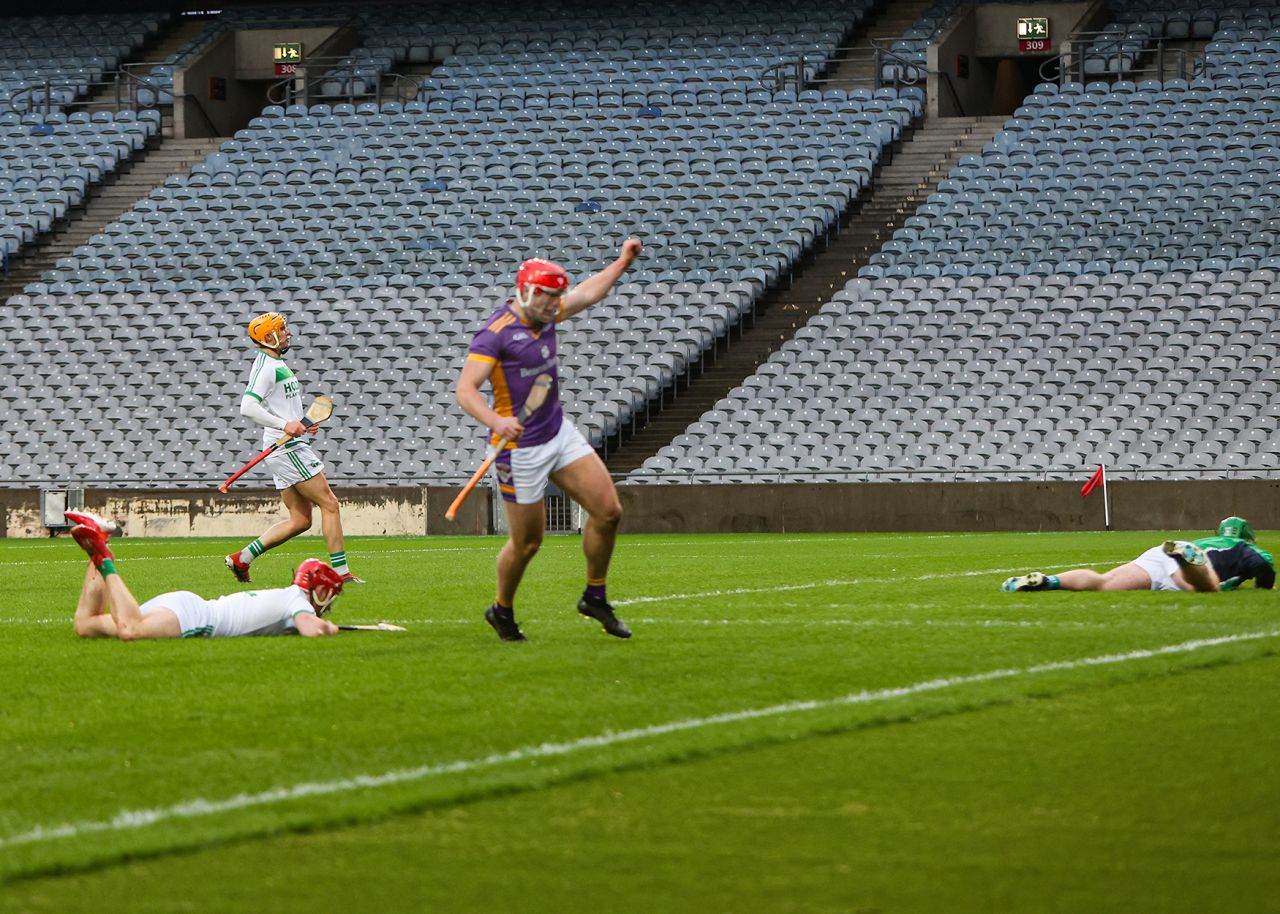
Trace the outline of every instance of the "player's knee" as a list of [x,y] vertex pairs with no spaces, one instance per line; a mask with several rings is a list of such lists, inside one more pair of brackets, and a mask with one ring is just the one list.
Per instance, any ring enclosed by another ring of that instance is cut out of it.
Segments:
[[537,554],[541,547],[542,541],[542,537],[535,537],[515,543],[515,547],[526,561],[530,560]]
[[338,512],[340,507],[338,499],[332,491],[328,491],[316,501],[317,506],[323,512]]
[[87,638],[92,637],[93,631],[93,627],[89,619],[76,618],[74,621],[74,630],[76,635],[82,638]]
[[602,509],[597,513],[596,518],[601,523],[611,527],[615,527],[619,525],[621,521],[623,513],[623,509],[619,500],[615,498],[605,504]]

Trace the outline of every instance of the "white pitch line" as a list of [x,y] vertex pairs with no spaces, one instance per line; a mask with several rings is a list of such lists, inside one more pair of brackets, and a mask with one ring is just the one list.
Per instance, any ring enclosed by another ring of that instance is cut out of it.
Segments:
[[791,585],[781,585],[759,588],[739,588],[724,590],[715,590],[660,596],[638,597],[611,601],[615,607],[669,601],[763,593],[777,593],[828,587],[854,586],[862,582],[858,580],[828,580]]
[[1280,628],[1267,631],[1243,633],[1125,652],[933,679],[897,687],[861,691],[834,698],[797,701],[669,722],[614,732],[609,731],[564,742],[531,745],[480,757],[424,765],[321,782],[302,783],[255,793],[243,793],[221,800],[198,798],[159,808],[122,810],[110,819],[78,821],[40,826],[0,838],[0,849],[107,832],[129,831],[172,820],[188,819],[357,790],[369,790],[451,774],[458,774],[541,758],[567,757],[579,752],[715,726],[844,706],[862,705],[984,682],[1108,665],[1186,653],[1226,644],[1278,637]]
[[[997,568],[954,572],[944,572],[905,577],[884,576],[868,580],[858,579],[839,579],[757,588],[740,588],[686,593],[661,596],[640,597],[610,601],[615,607],[668,601],[709,598],[762,593],[775,593],[831,587],[855,586],[865,584],[880,584],[911,581],[919,581],[1004,574],[1019,570],[1014,568]],[[1081,563],[1076,567],[1115,564],[1111,562],[1094,562],[1090,563]]]
[[[162,545],[144,538],[112,543],[121,558],[131,564],[139,562],[206,560],[225,558],[225,553],[152,556],[130,555],[131,549]],[[492,553],[496,547],[491,541],[467,546],[424,548],[381,549],[369,555],[370,560],[390,555],[418,555],[466,553]],[[85,560],[78,550],[70,549],[67,544],[42,544],[37,548],[56,548],[66,551],[66,557],[55,559],[0,561],[0,567],[35,566],[47,566],[69,564],[83,564]],[[687,551],[703,546],[720,550],[723,544],[700,543],[696,539],[686,542],[619,542],[617,552],[635,552],[650,549],[680,548]],[[799,538],[751,539],[734,541],[738,545],[771,545],[779,543],[792,543],[849,542],[849,537],[814,537]],[[554,536],[543,544],[545,550],[562,545]],[[880,553],[863,553],[861,558],[884,558]],[[274,557],[283,555],[301,557],[301,553],[276,553]],[[575,538],[571,544],[575,553],[579,548]]]

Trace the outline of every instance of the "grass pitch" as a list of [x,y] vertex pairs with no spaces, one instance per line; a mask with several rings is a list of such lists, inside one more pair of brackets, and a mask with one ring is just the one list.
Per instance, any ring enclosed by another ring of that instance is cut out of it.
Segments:
[[[1280,786],[1273,769],[1280,743],[1280,626],[1274,594],[999,594],[1009,573],[1122,563],[1166,534],[1075,535],[623,537],[611,575],[611,598],[636,637],[611,640],[573,610],[583,579],[578,540],[550,537],[527,577],[516,612],[531,642],[501,644],[479,617],[491,597],[495,539],[356,539],[347,544],[354,570],[372,582],[343,596],[336,622],[399,622],[409,633],[345,633],[336,639],[247,639],[125,644],[76,640],[69,624],[85,562],[72,541],[0,541],[0,647],[9,692],[0,715],[0,910],[435,910],[924,911],[1279,910]],[[116,550],[123,575],[140,599],[174,588],[215,595],[237,587],[220,562],[229,540],[121,540]],[[280,587],[295,564],[322,544],[298,539],[254,563],[255,583]]]

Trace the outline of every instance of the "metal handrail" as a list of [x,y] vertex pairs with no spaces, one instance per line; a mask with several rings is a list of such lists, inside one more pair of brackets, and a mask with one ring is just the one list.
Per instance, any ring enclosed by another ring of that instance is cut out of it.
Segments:
[[958,116],[962,117],[966,116],[962,102],[952,81],[950,74],[945,71],[938,71],[941,80],[947,87],[958,112]]
[[218,136],[220,132],[198,96],[192,93],[188,93],[182,96],[183,101],[188,100],[193,101],[201,114],[209,130],[211,136]]
[[[839,62],[870,62],[873,69],[873,86],[877,89],[887,87],[900,88],[919,84],[930,72],[922,65],[906,58],[896,52],[873,41],[871,48],[855,48],[856,54],[844,58]],[[838,78],[822,77],[809,80],[804,79],[805,62],[802,57],[792,61],[783,61],[766,68],[761,75],[761,81],[774,92],[794,85],[798,91],[807,85],[816,86],[846,81]],[[886,80],[884,72],[886,64],[898,64],[893,77]]]
[[[1137,74],[1144,66],[1122,71],[1125,55],[1124,44],[1137,40],[1115,33],[1096,31],[1075,33],[1060,46],[1060,53],[1045,60],[1039,68],[1039,74],[1044,81],[1056,80],[1060,85],[1067,82],[1105,81]],[[1165,38],[1151,38],[1136,52],[1139,59],[1152,57],[1156,75],[1152,77],[1163,84],[1168,78],[1193,79],[1202,74],[1205,67],[1205,54],[1186,48],[1169,47]],[[1108,66],[1102,73],[1085,73],[1086,60],[1098,59],[1100,55]],[[1170,57],[1176,64],[1172,77],[1166,74]],[[1105,39],[1105,45],[1099,49],[1092,48],[1097,39]]]
[[39,110],[39,106],[30,104],[25,107],[20,107],[14,102],[36,92],[43,92],[43,113],[48,114],[55,110],[61,110],[63,103],[53,103],[52,90],[56,88],[69,88],[92,87],[107,84],[68,77],[47,77],[35,85],[28,86],[11,94],[8,101],[8,109],[15,111],[33,112]]
[[[116,73],[116,107],[129,107],[134,109],[159,107],[160,90],[164,87],[153,80],[149,70],[143,75],[138,72],[147,67],[152,68],[169,64],[157,63],[133,63],[123,65]],[[143,105],[139,102],[138,90],[143,87],[150,89],[156,94],[155,102],[150,105]],[[172,84],[167,89],[172,95]]]
[[[344,63],[324,68],[321,76],[312,76],[301,65],[298,72],[270,85],[266,94],[268,102],[279,105],[328,103],[343,101],[353,104],[370,101],[380,104],[388,101],[403,102],[420,98],[420,87],[418,81],[394,72],[379,73],[373,76],[373,89],[358,93],[353,90],[353,79],[368,80],[367,76],[357,76],[354,70],[364,68],[360,63]],[[348,87],[344,95],[320,95],[316,90],[319,84],[330,79],[344,80]]]

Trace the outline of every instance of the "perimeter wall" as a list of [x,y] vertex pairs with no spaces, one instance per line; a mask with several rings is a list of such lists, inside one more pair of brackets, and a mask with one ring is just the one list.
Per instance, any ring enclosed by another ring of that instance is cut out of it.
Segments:
[[[1104,529],[1104,508],[1100,490],[1082,499],[1079,481],[1063,482],[981,482],[618,486],[625,513],[623,530],[630,533],[996,531],[1083,531]],[[1280,529],[1280,480],[1206,480],[1202,481],[1119,481],[1109,485],[1112,529],[1199,530],[1213,528],[1224,515],[1243,514],[1260,530]],[[143,490],[85,489],[85,508],[122,520],[128,535],[252,537],[285,514],[275,490],[244,490],[229,496],[194,490]],[[451,486],[341,489],[344,531],[349,535],[445,535],[490,533],[491,489],[474,491],[454,523],[445,521],[442,514],[457,492]],[[48,536],[39,516],[39,490],[0,490],[0,533],[8,537]],[[312,533],[319,534],[318,515]]]

